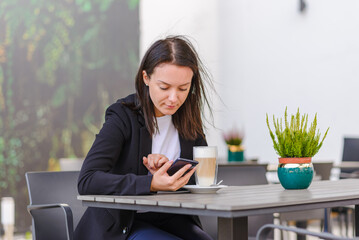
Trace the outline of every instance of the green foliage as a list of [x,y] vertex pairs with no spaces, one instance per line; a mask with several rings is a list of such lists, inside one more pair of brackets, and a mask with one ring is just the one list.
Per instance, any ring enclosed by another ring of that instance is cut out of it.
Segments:
[[323,137],[321,141],[320,140],[321,135],[318,128],[316,131],[317,125],[317,115],[316,113],[313,121],[308,130],[308,114],[300,115],[299,108],[298,109],[296,115],[292,115],[289,123],[288,121],[287,109],[286,107],[284,117],[284,129],[282,123],[282,119],[275,119],[274,114],[273,116],[274,134],[271,129],[268,118],[268,114],[266,114],[266,120],[269,131],[271,137],[273,142],[273,146],[278,155],[283,158],[294,157],[312,157],[319,151],[328,132],[329,128],[328,128]]
[[129,9],[133,10],[134,9],[139,5],[139,0],[128,0],[128,3]]
[[236,138],[232,139],[231,139],[227,141],[226,140],[226,144],[231,145],[241,145],[242,141],[242,139]]
[[244,137],[244,135],[243,131],[238,130],[237,128],[234,128],[229,131],[225,133],[223,133],[223,137],[227,145],[241,145]]
[[25,230],[23,212],[26,207],[27,191],[24,177],[26,171],[45,171],[52,161],[64,157],[83,157],[88,151],[103,121],[104,110],[111,102],[130,93],[133,86],[132,80],[138,68],[138,0],[67,0],[63,1],[53,0],[0,0],[0,196],[13,196],[17,202],[16,226]]

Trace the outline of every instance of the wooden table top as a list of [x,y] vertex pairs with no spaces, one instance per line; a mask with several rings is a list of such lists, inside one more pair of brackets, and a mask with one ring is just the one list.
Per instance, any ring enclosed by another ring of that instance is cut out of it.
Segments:
[[212,194],[174,193],[135,196],[81,195],[77,198],[82,201],[85,206],[140,210],[192,214],[227,217],[232,217],[253,215],[267,213],[293,211],[320,208],[347,205],[359,205],[359,179],[345,179],[336,181],[314,181],[308,189],[300,190],[285,190],[281,185],[277,184],[245,186],[232,186],[221,189],[216,193]]

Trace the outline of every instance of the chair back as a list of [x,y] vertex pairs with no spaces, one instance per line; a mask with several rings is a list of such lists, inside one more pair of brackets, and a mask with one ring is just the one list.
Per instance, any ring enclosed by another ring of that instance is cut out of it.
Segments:
[[333,162],[313,162],[313,164],[314,170],[316,174],[321,176],[321,180],[330,180],[331,172],[331,171],[333,167]]
[[[356,138],[344,137],[342,162],[343,161],[359,161],[359,138]],[[341,172],[350,173],[358,169],[355,168],[351,169],[347,168],[345,169],[341,169]]]
[[254,166],[247,166],[233,165],[227,164],[229,165],[219,165],[218,168],[217,180],[223,180],[223,184],[227,185],[240,186],[253,185],[268,184],[266,176],[266,165]]
[[[81,201],[77,200],[78,191],[77,190],[77,184],[79,173],[79,171],[61,171],[57,172],[26,172],[26,178],[30,202],[29,206],[51,204],[67,204],[71,208],[73,220],[73,229],[75,229],[86,208],[82,206]],[[45,209],[37,209],[30,211],[33,218],[33,235],[35,235],[35,239],[67,239],[66,227],[64,214],[64,210],[60,208],[49,208]]]
[[[250,166],[246,165],[242,166],[240,164],[236,165],[231,164],[225,165],[220,164],[222,165],[218,165],[217,181],[223,180],[223,184],[230,186],[237,186],[254,185],[267,184],[266,171],[266,165]],[[255,237],[258,230],[263,224],[273,223],[273,214],[264,214],[256,216],[248,216],[248,236]],[[204,229],[213,239],[217,239],[217,219],[213,217],[199,216]],[[271,234],[271,238],[273,238],[273,234]]]
[[343,148],[343,152],[342,161],[359,161],[359,138],[353,138],[345,137],[344,140]]

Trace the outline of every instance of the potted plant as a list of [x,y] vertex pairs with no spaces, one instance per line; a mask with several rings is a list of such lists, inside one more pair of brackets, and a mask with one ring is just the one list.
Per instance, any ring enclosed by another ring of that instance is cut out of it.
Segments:
[[287,109],[286,107],[284,117],[284,127],[282,124],[282,119],[275,119],[274,114],[273,117],[274,132],[271,130],[268,118],[268,113],[266,116],[266,120],[270,135],[273,142],[273,146],[277,154],[280,155],[278,169],[278,177],[282,186],[286,189],[304,189],[308,188],[312,181],[313,177],[313,172],[312,157],[319,151],[328,132],[329,128],[325,132],[324,137],[320,140],[320,133],[317,129],[317,113],[308,129],[308,114],[301,115],[298,108],[296,115],[292,115],[289,123],[287,113]]
[[228,147],[228,160],[229,162],[240,161],[244,161],[244,149],[242,145],[243,140],[244,136],[243,131],[238,130],[237,128],[233,127],[232,129],[225,133],[223,133],[223,137]]

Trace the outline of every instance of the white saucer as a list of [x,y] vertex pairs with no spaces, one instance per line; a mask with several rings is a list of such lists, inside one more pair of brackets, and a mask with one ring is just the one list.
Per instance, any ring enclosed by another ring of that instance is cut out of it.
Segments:
[[196,185],[186,185],[182,187],[192,192],[193,193],[214,193],[218,191],[219,189],[227,187],[227,185],[217,185],[213,186],[203,187]]

